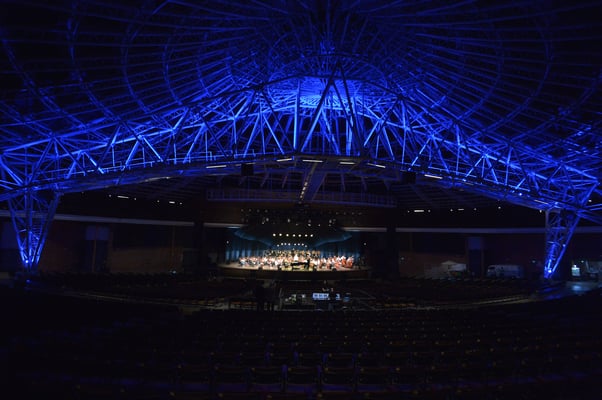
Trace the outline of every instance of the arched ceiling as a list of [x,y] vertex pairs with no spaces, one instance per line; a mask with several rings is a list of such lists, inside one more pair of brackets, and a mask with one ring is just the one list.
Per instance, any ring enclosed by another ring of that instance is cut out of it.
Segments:
[[50,190],[62,194],[92,190],[119,190],[132,196],[185,201],[202,193],[211,201],[266,201],[368,205],[382,207],[444,208],[462,206],[476,207],[502,201],[531,208],[568,210],[597,223],[602,223],[601,162],[602,59],[599,2],[497,1],[150,1],[120,2],[100,1],[3,1],[0,22],[0,200],[8,200],[30,191]]

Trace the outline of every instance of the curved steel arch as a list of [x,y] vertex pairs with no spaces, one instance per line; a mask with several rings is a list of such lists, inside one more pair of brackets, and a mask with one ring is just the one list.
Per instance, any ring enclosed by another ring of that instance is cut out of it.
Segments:
[[[600,137],[599,112],[602,63],[598,54],[584,47],[602,38],[589,4],[560,8],[543,5],[518,5],[472,2],[437,6],[431,3],[263,2],[141,2],[132,6],[108,2],[66,1],[51,5],[35,3],[29,7],[8,3],[16,21],[2,20],[3,70],[11,84],[1,100],[0,200],[8,200],[17,231],[44,229],[45,223],[27,225],[17,214],[40,215],[36,207],[52,210],[54,205],[36,194],[49,190],[57,194],[173,176],[235,174],[243,163],[254,163],[267,177],[289,169],[303,174],[303,190],[288,199],[292,201],[320,202],[324,185],[332,171],[395,182],[407,170],[425,177],[427,182],[547,211],[549,227],[546,272],[553,273],[580,217],[602,223],[599,204],[600,146],[586,147]],[[46,19],[34,19],[38,26],[21,24],[35,11],[48,14]],[[26,252],[25,265],[37,264],[38,250]]]

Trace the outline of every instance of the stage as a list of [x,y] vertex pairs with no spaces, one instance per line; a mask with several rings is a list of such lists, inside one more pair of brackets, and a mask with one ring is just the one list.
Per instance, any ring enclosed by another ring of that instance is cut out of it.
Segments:
[[318,269],[307,269],[302,266],[290,267],[282,269],[242,266],[238,263],[219,264],[219,272],[221,276],[233,278],[248,278],[272,280],[289,281],[338,280],[363,279],[371,278],[371,269],[366,267],[358,268]]

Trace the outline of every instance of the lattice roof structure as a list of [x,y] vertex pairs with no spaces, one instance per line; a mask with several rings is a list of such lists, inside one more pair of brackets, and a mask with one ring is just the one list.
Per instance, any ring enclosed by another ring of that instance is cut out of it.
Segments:
[[298,203],[328,203],[391,207],[401,202],[425,202],[429,208],[460,201],[478,203],[495,200],[546,211],[546,274],[553,273],[579,220],[602,224],[601,161],[602,60],[600,2],[401,1],[128,1],[3,1],[0,22],[0,201],[7,202],[17,235],[25,268],[35,270],[54,211],[64,194],[124,185],[144,196],[169,191],[171,196],[189,197],[189,187],[203,188],[211,199],[227,201],[258,200]]

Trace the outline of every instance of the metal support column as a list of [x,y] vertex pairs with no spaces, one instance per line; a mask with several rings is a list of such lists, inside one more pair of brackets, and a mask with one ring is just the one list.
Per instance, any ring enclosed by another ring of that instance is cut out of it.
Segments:
[[59,201],[60,195],[56,192],[44,190],[44,191],[27,190],[23,195],[13,197],[9,199],[8,203],[13,225],[16,235],[23,268],[26,274],[34,274],[37,272],[38,264],[48,233],[50,225],[53,219]]
[[545,252],[544,275],[547,278],[551,278],[559,264],[563,256],[567,246],[572,236],[579,221],[579,217],[576,213],[564,210],[554,209],[546,211],[545,241]]

